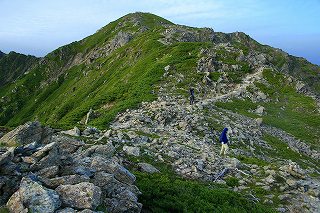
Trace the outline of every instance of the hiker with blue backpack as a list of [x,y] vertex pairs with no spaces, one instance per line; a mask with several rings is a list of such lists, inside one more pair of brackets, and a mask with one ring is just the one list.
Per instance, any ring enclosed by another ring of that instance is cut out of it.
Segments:
[[221,147],[220,155],[223,156],[225,156],[227,153],[229,149],[228,142],[229,141],[227,137],[227,134],[228,128],[224,128],[221,134],[219,139],[222,146]]

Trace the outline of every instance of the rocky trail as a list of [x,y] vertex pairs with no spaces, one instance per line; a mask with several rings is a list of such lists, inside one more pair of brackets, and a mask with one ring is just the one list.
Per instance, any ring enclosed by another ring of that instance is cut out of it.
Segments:
[[[266,195],[262,202],[272,203],[273,193],[271,188],[276,188],[282,192],[277,199],[282,201],[287,200],[293,201],[288,206],[279,206],[279,212],[297,208],[302,203],[313,212],[320,208],[318,201],[320,181],[312,178],[306,174],[320,171],[314,170],[305,171],[297,164],[289,160],[284,159],[277,161],[273,161],[273,165],[265,166],[241,163],[238,158],[244,157],[260,159],[270,161],[269,157],[254,151],[259,147],[267,152],[273,148],[261,137],[266,133],[278,138],[287,143],[289,147],[295,151],[309,156],[315,159],[319,159],[319,152],[310,149],[310,146],[279,129],[267,126],[255,119],[250,118],[214,106],[215,101],[239,96],[248,86],[253,84],[256,80],[260,80],[263,68],[259,68],[257,72],[246,76],[241,85],[236,86],[234,90],[230,91],[225,94],[200,100],[193,105],[189,105],[185,99],[165,94],[160,95],[157,101],[149,103],[143,103],[139,109],[129,110],[119,115],[109,128],[110,138],[115,144],[125,144],[130,147],[123,150],[128,154],[132,154],[131,150],[139,150],[141,154],[151,155],[156,159],[172,165],[175,171],[184,177],[224,183],[224,175],[235,177],[240,180],[240,185],[233,190],[248,192],[252,184],[265,190]],[[232,143],[229,157],[223,158],[219,155],[220,147],[218,136],[223,127],[228,127],[230,131],[230,136]],[[308,185],[308,190],[303,189],[303,193],[300,192],[305,185]]]
[[[77,128],[67,131],[57,132],[38,123],[27,123],[4,135],[1,139],[2,143],[10,145],[23,144],[20,148],[1,148],[0,169],[1,175],[0,182],[1,190],[7,192],[1,195],[1,204],[7,202],[8,208],[13,212],[17,209],[21,212],[26,212],[26,208],[42,212],[94,212],[98,206],[104,205],[109,212],[141,212],[141,205],[138,201],[139,189],[134,186],[135,177],[121,165],[127,161],[126,156],[144,157],[149,156],[155,160],[172,166],[175,172],[183,177],[224,184],[231,177],[236,178],[240,184],[233,186],[233,190],[250,195],[253,200],[272,205],[275,201],[279,212],[291,212],[298,209],[309,212],[316,212],[319,208],[320,182],[308,174],[320,172],[314,169],[302,169],[300,165],[287,159],[272,159],[256,150],[262,150],[266,153],[273,149],[262,137],[266,133],[281,139],[294,151],[307,155],[314,159],[319,159],[319,153],[312,149],[308,145],[279,129],[267,126],[257,120],[215,106],[215,102],[240,96],[251,85],[257,80],[261,80],[263,68],[259,68],[257,72],[247,75],[240,84],[224,94],[206,97],[192,105],[186,104],[188,101],[184,98],[167,93],[168,89],[164,89],[160,92],[156,101],[143,103],[139,108],[128,110],[119,114],[109,128],[101,131],[89,126],[83,132]],[[224,158],[219,155],[220,147],[218,137],[223,127],[228,127],[231,144],[228,156]],[[143,162],[138,166],[147,172],[160,172],[157,168]],[[256,187],[265,192],[263,197],[257,198],[251,190]],[[65,135],[88,138],[91,142],[86,144],[82,141]],[[243,158],[259,160],[251,163],[242,162]],[[36,201],[37,194],[43,195],[41,200]],[[267,163],[258,164],[260,160]]]
[[[198,28],[178,25],[150,13],[134,13],[125,16],[105,26],[92,35],[59,48],[42,58],[35,58],[21,55],[21,60],[5,59],[17,54],[5,54],[0,51],[1,64],[8,69],[4,76],[6,86],[1,86],[0,110],[0,137],[0,212],[6,211],[3,206],[11,212],[85,213],[118,212],[153,212],[142,207],[155,195],[152,182],[148,183],[145,192],[153,195],[144,200],[142,181],[165,176],[178,180],[177,175],[187,184],[189,179],[204,183],[205,189],[217,186],[240,193],[255,203],[262,203],[280,212],[320,212],[319,125],[320,100],[319,95],[320,82],[319,67],[310,63],[304,59],[292,56],[282,50],[261,44],[242,32],[228,33],[216,32],[210,28]],[[228,136],[231,143],[228,155],[224,157],[220,156],[219,135],[225,126],[229,129]],[[195,91],[195,104],[189,105],[189,88]],[[55,129],[41,124],[35,119],[58,128],[75,128],[67,130]],[[168,195],[173,204],[180,197]],[[164,203],[161,186],[160,190],[159,203]],[[230,205],[223,203],[228,210]]]
[[207,103],[212,102],[229,99],[229,98],[238,97],[241,93],[245,92],[247,87],[251,85],[256,81],[261,79],[262,77],[262,73],[265,68],[266,67],[259,67],[256,72],[254,72],[251,74],[249,74],[243,79],[241,84],[237,84],[234,89],[224,94],[215,96],[210,98],[210,97],[203,100],[202,101],[202,102]]

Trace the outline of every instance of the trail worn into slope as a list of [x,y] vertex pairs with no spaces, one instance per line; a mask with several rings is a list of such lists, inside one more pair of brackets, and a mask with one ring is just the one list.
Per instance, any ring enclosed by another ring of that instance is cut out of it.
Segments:
[[235,88],[231,91],[225,94],[216,96],[205,100],[203,101],[212,102],[222,100],[229,98],[236,97],[240,94],[246,91],[246,88],[251,85],[257,80],[261,79],[262,77],[262,73],[265,68],[263,67],[261,67],[255,72],[246,76],[241,84],[237,84]]
[[[273,148],[262,138],[265,132],[279,138],[288,144],[293,150],[306,154],[310,153],[300,147],[306,147],[305,143],[278,129],[266,126],[260,126],[254,119],[215,107],[214,102],[236,97],[256,81],[261,79],[263,68],[259,68],[256,72],[248,75],[243,79],[243,83],[236,86],[225,94],[206,98],[190,106],[185,99],[168,94],[166,89],[161,90],[158,100],[150,103],[143,103],[140,108],[127,111],[118,115],[116,119],[111,125],[111,134],[110,139],[120,146],[125,143],[144,149],[150,155],[173,166],[174,170],[179,174],[185,177],[212,181],[216,179],[220,181],[218,177],[221,171],[228,170],[226,177],[235,177],[242,181],[240,187],[235,190],[249,190],[248,185],[252,184],[270,191],[270,185],[277,184],[285,188],[293,205],[303,202],[312,209],[319,207],[311,200],[306,198],[307,194],[301,194],[298,190],[298,186],[301,185],[300,180],[295,177],[285,175],[288,170],[285,166],[282,170],[278,167],[268,166],[271,162],[280,165],[291,163],[289,159],[282,159],[278,161],[269,156],[256,152],[257,148],[264,150],[266,155]],[[219,155],[220,145],[218,138],[221,129],[226,126],[230,129],[231,148],[230,157],[223,158]],[[281,183],[274,179],[279,175],[289,182]],[[249,164],[242,163],[237,159],[253,159]],[[315,151],[309,150],[315,153],[310,156],[316,159],[319,154]],[[308,178],[304,184],[311,185],[312,179]],[[298,173],[304,176],[307,172],[300,169]],[[288,183],[294,183],[295,187],[289,186]]]

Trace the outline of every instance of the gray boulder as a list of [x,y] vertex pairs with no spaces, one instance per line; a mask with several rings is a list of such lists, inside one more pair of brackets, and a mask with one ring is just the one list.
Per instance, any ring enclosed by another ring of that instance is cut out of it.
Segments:
[[89,157],[81,159],[80,164],[81,165],[86,166],[84,167],[88,166],[93,169],[94,169],[98,172],[99,171],[105,171],[109,173],[114,173],[120,165],[114,160],[110,159],[106,159],[102,157],[98,156],[92,157],[94,158]]
[[32,154],[32,157],[41,159],[42,158],[48,154],[56,145],[56,144],[57,143],[54,142],[50,143],[46,145],[38,151]]
[[105,201],[105,203],[107,207],[108,212],[114,213],[123,212],[127,212],[136,213],[141,212],[142,206],[142,204],[140,203],[134,202],[127,200],[121,200],[113,198],[107,198]]
[[68,207],[57,211],[55,212],[57,213],[76,213],[77,211],[71,208]]
[[78,170],[90,172],[97,172],[104,171],[108,173],[114,173],[119,170],[119,167],[121,167],[117,161],[113,159],[108,158],[107,160],[106,158],[99,156],[96,156],[92,157],[83,157],[79,159],[76,159],[76,166],[74,167],[78,172]]
[[114,175],[112,174],[111,174],[104,172],[99,172],[94,175],[93,182],[96,186],[103,187],[106,185],[115,181]]
[[265,114],[265,108],[262,106],[258,106],[256,110],[255,111],[256,114],[261,115]]
[[159,173],[160,171],[156,168],[150,164],[146,163],[138,163],[139,170],[143,172],[150,173]]
[[[141,194],[141,193],[137,187],[138,186],[133,185],[129,185],[125,183],[123,183],[115,179],[111,179],[113,180],[108,180],[102,188],[103,188],[106,193],[107,197],[112,198],[119,198],[119,196],[124,190],[128,190],[135,194],[136,197]],[[121,198],[120,196],[121,200],[125,198]]]
[[106,143],[108,144],[102,145],[95,145],[91,147],[84,152],[84,156],[89,157],[99,156],[108,158],[112,156],[115,150],[115,148],[112,144],[111,142]]
[[101,194],[101,189],[93,184],[88,182],[84,182],[74,185],[60,185],[56,190],[60,196],[63,205],[73,208],[78,209],[92,209],[94,210],[99,204],[100,206]]
[[116,170],[114,174],[116,179],[120,181],[121,182],[129,184],[133,184],[135,182],[136,178],[135,176],[126,169],[123,166],[119,165],[117,170]]
[[61,131],[61,133],[66,134],[72,136],[80,136],[81,134],[81,132],[79,128],[77,127],[73,127],[75,128],[65,131]]
[[256,118],[255,121],[258,126],[261,126],[263,123],[263,118]]
[[89,181],[90,179],[89,177],[82,175],[68,175],[66,176],[58,177],[50,179],[43,179],[43,181],[47,187],[52,188],[56,188],[61,185],[72,185],[77,184],[83,182]]
[[3,149],[3,154],[0,155],[0,165],[2,165],[6,163],[7,163],[13,159],[14,155],[14,149],[12,146],[11,148],[5,149]]
[[301,91],[305,86],[305,84],[301,82],[297,82],[296,86],[296,90],[299,91]]
[[55,135],[52,137],[52,141],[57,143],[59,148],[59,151],[60,155],[66,155],[71,154],[75,152],[81,147],[85,145],[85,143],[84,142],[77,139],[65,136],[59,135]]
[[[0,206],[5,205],[14,192],[16,192],[19,188],[19,184],[21,180],[21,177],[16,176],[0,176],[0,189],[1,193],[0,200]],[[1,174],[3,175],[3,173]],[[12,175],[12,173],[10,174]]]
[[140,149],[139,147],[129,146],[123,146],[123,150],[126,154],[136,156],[138,156],[136,157],[140,156]]
[[48,213],[53,212],[60,207],[61,203],[59,199],[59,195],[55,191],[44,187],[38,183],[32,180],[31,178],[26,177],[22,179],[19,190],[12,195],[7,203],[8,209],[12,212],[46,212]]
[[79,175],[83,175],[89,177],[93,177],[96,171],[95,169],[81,166],[78,166],[73,169],[74,173],[75,173]]
[[[47,150],[44,152],[39,153],[39,156],[43,157],[36,163],[31,165],[31,167],[30,167],[32,171],[37,171],[48,167],[55,166],[60,164],[60,157],[59,148],[56,146],[52,146],[54,147],[50,147],[50,151]],[[45,155],[44,157],[41,156]]]
[[19,126],[13,130],[4,135],[0,140],[1,143],[6,145],[8,146],[12,146],[23,145],[35,142],[38,143],[42,143],[46,144],[49,141],[53,131],[51,128],[40,126],[42,125],[38,122],[28,122],[24,124]]
[[225,167],[231,169],[236,169],[241,167],[241,162],[236,158],[227,158],[225,163]]
[[98,128],[93,127],[88,127],[81,133],[86,136],[93,134],[101,132],[97,129]]
[[51,178],[55,177],[58,173],[59,171],[59,167],[57,166],[53,166],[49,167],[39,170],[36,174],[39,176],[46,178]]

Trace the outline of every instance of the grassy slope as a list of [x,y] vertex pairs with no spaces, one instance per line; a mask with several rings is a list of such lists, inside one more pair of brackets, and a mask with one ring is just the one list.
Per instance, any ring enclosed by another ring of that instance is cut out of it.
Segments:
[[[55,75],[54,71],[64,66],[77,53],[87,53],[94,48],[100,46],[118,33],[115,29],[123,18],[111,23],[93,35],[81,41],[60,48],[46,56],[44,64],[40,65],[23,78],[18,80],[16,84],[2,87],[0,91],[0,97],[6,96],[6,99],[12,99],[6,104],[0,104],[0,125],[16,126],[28,120],[38,119],[43,123],[62,128],[70,128],[83,118],[91,107],[101,115],[90,124],[104,128],[111,121],[118,112],[138,105],[143,101],[150,101],[157,97],[151,92],[162,84],[161,79],[164,67],[169,64],[174,66],[174,72],[184,75],[184,82],[172,82],[175,87],[184,89],[181,93],[186,94],[185,89],[196,84],[202,80],[203,75],[194,72],[201,48],[210,47],[214,44],[196,42],[192,43],[177,43],[166,47],[157,41],[161,37],[162,27],[156,23],[168,21],[150,14],[144,14],[144,25],[148,26],[150,30],[136,37],[129,43],[106,57],[100,58],[90,65],[80,64],[69,69],[62,75],[43,88],[39,89],[44,80]],[[173,210],[191,212],[217,211],[222,212],[234,211],[241,212],[256,212],[269,211],[253,204],[237,194],[225,189],[217,187],[212,188],[209,184],[180,179],[162,169],[162,174],[150,176],[137,172],[137,184],[143,193],[140,199],[146,209],[151,211],[168,211]],[[258,104],[265,105],[267,112],[263,119],[269,124],[279,127],[311,143],[315,143],[314,134],[318,134],[319,118],[318,114],[314,115],[315,105],[312,100],[295,92],[289,85],[277,92],[277,87],[282,85],[285,80],[274,75],[268,71],[264,71],[265,78],[270,82],[271,87],[264,85],[257,85],[274,99],[278,98],[280,102],[262,103],[252,103],[248,101],[235,100],[231,103],[220,103],[221,106],[253,117],[257,116],[247,111],[249,109],[255,109]],[[234,56],[221,51],[217,54],[226,64],[238,64]],[[244,69],[242,73],[230,73],[231,80],[237,83],[249,70]],[[137,27],[129,25],[121,27],[121,30],[136,31]],[[265,136],[273,146],[279,145],[273,137]],[[246,46],[238,43],[233,43],[246,53],[248,50]],[[285,157],[298,157],[294,154],[279,153]],[[10,92],[14,87],[18,88],[16,93]],[[287,122],[292,115],[294,122]],[[213,80],[217,80],[219,76],[211,76]],[[258,159],[246,159],[255,163]],[[96,67],[103,63],[101,69]],[[302,131],[295,131],[298,127]]]
[[[235,99],[231,102],[223,103],[217,103],[216,105],[254,118],[259,116],[249,111],[255,110],[259,104],[266,108],[266,114],[262,115],[265,124],[271,125],[281,129],[310,144],[312,149],[320,150],[319,138],[320,136],[320,115],[318,111],[316,102],[311,98],[298,93],[296,91],[293,84],[289,83],[283,74],[267,69],[263,73],[263,77],[267,80],[267,84],[256,83],[257,87],[271,98],[271,101],[266,103],[264,102],[253,103],[249,100],[239,100]],[[294,161],[300,164],[304,168],[312,167],[316,169],[319,162],[309,157],[289,149],[287,144],[279,139],[265,133],[264,139],[273,149],[263,149],[260,147],[256,147],[256,154],[269,157],[273,161],[277,159],[281,160],[285,159]],[[252,163],[265,163],[258,159],[240,159],[246,161],[255,161]]]
[[33,65],[38,61],[38,58],[28,55],[28,56],[21,54],[13,52],[8,53],[10,54],[3,54],[0,58],[0,87],[13,82]]
[[[136,31],[139,29],[131,24],[125,24],[120,30],[115,27],[130,15],[111,23],[93,35],[79,42],[75,42],[69,45],[59,48],[45,57],[45,63],[37,67],[14,85],[7,86],[0,91],[0,95],[6,96],[7,103],[2,104],[2,110],[0,114],[0,122],[9,126],[15,126],[28,120],[37,119],[46,124],[58,127],[67,128],[71,127],[77,123],[88,111],[91,108],[95,109],[100,115],[92,124],[103,128],[118,112],[127,108],[134,107],[143,101],[150,101],[156,97],[152,94],[153,85],[158,82],[163,72],[163,68],[171,58],[166,57],[166,54],[171,53],[169,49],[157,41],[160,37],[161,28],[158,22],[167,23],[171,23],[161,18],[150,14],[143,14],[143,24],[152,29],[135,38],[128,44],[123,47],[118,49],[108,56],[97,59],[93,64],[87,65],[81,64],[66,71],[67,74],[61,76],[47,86],[40,89],[41,83],[55,74],[53,70],[61,69],[75,54],[80,52],[84,54],[96,47],[101,46],[120,31]],[[17,88],[17,92],[10,92],[14,87]],[[101,64],[104,64],[100,69],[96,66]],[[106,110],[103,106],[109,106]]]
[[[16,126],[29,120],[38,119],[45,124],[63,128],[70,128],[82,119],[91,107],[97,112],[98,118],[92,121],[92,125],[103,128],[111,121],[118,112],[136,106],[143,101],[150,101],[156,97],[151,92],[156,89],[162,75],[164,67],[169,64],[174,67],[172,75],[181,74],[185,77],[182,82],[170,82],[177,88],[176,93],[186,94],[185,89],[200,83],[204,75],[194,72],[198,58],[203,57],[199,53],[200,48],[210,48],[213,44],[201,42],[190,42],[178,43],[168,46],[163,45],[157,41],[161,36],[163,29],[159,23],[172,24],[161,17],[150,14],[140,14],[140,24],[149,28],[149,30],[137,36],[125,46],[118,49],[106,57],[99,58],[89,65],[83,63],[63,71],[63,69],[76,54],[86,54],[95,48],[103,46],[120,31],[137,32],[140,28],[134,24],[134,16],[128,15],[111,23],[94,34],[78,42],[73,42],[54,51],[46,56],[43,63],[36,67],[29,73],[15,83],[1,88],[0,96],[5,98],[0,104],[0,125]],[[302,114],[290,113],[294,109],[278,112],[279,106],[285,102],[270,103],[268,115],[264,119],[274,126],[283,126],[284,122],[290,132],[294,132],[295,128],[303,127],[310,117],[304,119]],[[263,52],[271,52],[275,54],[275,59],[279,58],[277,66],[281,68],[285,59],[282,54],[278,54],[270,48],[260,45],[244,34],[224,35],[218,33],[222,40],[230,39],[234,47],[240,49],[247,55],[249,48],[259,49]],[[222,48],[216,52],[219,61],[228,64],[239,64],[244,68],[239,72],[228,72],[228,79],[237,84],[245,74],[251,71],[246,62],[239,62],[235,60],[239,53],[228,53]],[[295,95],[288,98],[295,103],[309,101],[304,97]],[[219,79],[220,73],[216,73],[209,76],[214,80]],[[311,143],[313,135],[302,133]],[[287,124],[289,119],[294,118],[294,125]],[[274,120],[273,117],[278,115],[279,119]],[[317,121],[310,126],[317,126]],[[312,132],[314,128],[306,131]],[[293,91],[287,91],[293,94]]]
[[217,106],[232,110],[251,117],[259,117],[255,114],[248,111],[255,110],[259,104],[266,108],[266,114],[262,116],[265,123],[283,130],[310,144],[315,148],[315,147],[319,148],[320,146],[318,138],[320,137],[320,115],[317,109],[316,102],[311,98],[303,95],[295,91],[293,85],[289,84],[282,73],[277,73],[267,68],[263,73],[264,78],[267,80],[268,84],[257,83],[256,86],[271,98],[271,101],[266,103],[264,102],[253,103],[249,100],[233,100],[233,102],[225,103],[217,103]]

